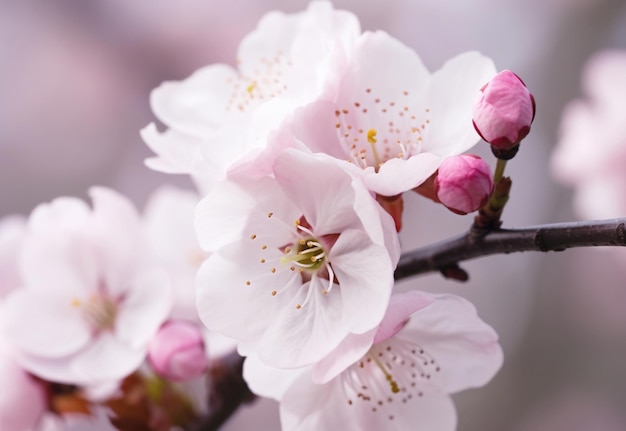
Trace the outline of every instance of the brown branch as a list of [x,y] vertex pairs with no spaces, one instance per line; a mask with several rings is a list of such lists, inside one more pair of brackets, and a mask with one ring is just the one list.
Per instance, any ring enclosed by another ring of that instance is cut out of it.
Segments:
[[208,373],[207,380],[209,387],[209,413],[198,420],[188,429],[191,431],[217,431],[236,411],[242,404],[251,402],[255,399],[255,395],[251,392],[242,376],[244,358],[234,352],[228,356],[213,363]]
[[463,261],[494,254],[507,254],[515,252],[534,251],[560,251],[575,247],[610,246],[626,246],[626,237],[625,230],[626,218],[585,222],[577,222],[543,225],[518,229],[496,229],[483,236],[472,231],[436,244],[406,253],[402,255],[395,273],[395,279],[399,280],[412,276],[429,272],[440,271],[446,275],[446,271],[454,272],[459,269],[457,264]]

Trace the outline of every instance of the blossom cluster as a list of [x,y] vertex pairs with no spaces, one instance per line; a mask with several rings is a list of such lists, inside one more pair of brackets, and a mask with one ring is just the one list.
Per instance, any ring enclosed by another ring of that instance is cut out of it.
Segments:
[[[140,134],[156,155],[145,163],[162,172],[189,175],[198,186],[199,196],[162,189],[141,216],[125,198],[106,188],[92,188],[93,208],[75,198],[61,198],[36,208],[28,219],[3,224],[0,233],[0,264],[9,268],[0,278],[2,336],[0,382],[10,372],[20,388],[7,403],[0,402],[0,426],[18,430],[38,429],[50,410],[50,396],[69,391],[92,409],[98,404],[120,415],[114,404],[97,401],[123,396],[129,376],[141,369],[171,383],[202,375],[211,359],[211,348],[222,343],[245,357],[244,378],[255,393],[278,400],[284,430],[334,429],[352,422],[356,429],[456,429],[456,414],[449,394],[488,383],[502,364],[502,353],[496,332],[479,318],[473,305],[458,296],[417,291],[394,293],[394,274],[400,255],[399,232],[402,227],[402,193],[416,191],[462,214],[475,211],[487,201],[493,188],[489,166],[476,156],[463,154],[479,140],[476,130],[496,111],[485,84],[497,75],[492,61],[476,52],[462,53],[431,74],[413,50],[384,32],[362,32],[355,16],[318,0],[298,14],[268,13],[240,44],[236,68],[220,64],[203,67],[181,82],[166,82],[152,92],[151,107],[166,131],[150,123]],[[511,122],[479,132],[487,139],[518,141],[528,132],[534,111],[534,102]],[[25,405],[28,398],[30,413],[4,405]],[[492,110],[477,116],[483,102]]]

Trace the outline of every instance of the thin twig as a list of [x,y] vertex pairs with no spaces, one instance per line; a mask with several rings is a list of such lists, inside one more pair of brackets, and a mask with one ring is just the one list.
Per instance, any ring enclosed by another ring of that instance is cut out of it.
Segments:
[[399,280],[415,275],[457,267],[459,262],[494,254],[506,254],[515,252],[534,251],[560,251],[575,247],[610,246],[626,246],[626,239],[625,230],[626,218],[585,222],[577,222],[543,225],[518,229],[496,229],[483,236],[476,235],[470,232],[402,255],[395,273],[395,279]]

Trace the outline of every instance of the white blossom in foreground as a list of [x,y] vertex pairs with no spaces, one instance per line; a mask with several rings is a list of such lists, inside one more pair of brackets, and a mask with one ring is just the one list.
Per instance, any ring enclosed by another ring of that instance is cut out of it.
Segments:
[[156,268],[148,257],[138,215],[128,200],[110,190],[94,187],[91,191],[94,207],[92,211],[83,201],[72,198],[60,198],[37,207],[29,218],[19,262],[23,287],[14,290],[5,298],[3,324],[4,334],[15,349],[17,362],[30,372],[48,380],[69,384],[92,385],[120,379],[137,369],[144,359],[148,343],[169,312],[171,305],[171,287],[167,274]]
[[352,163],[363,170],[364,180],[369,188],[380,195],[394,196],[418,186],[434,172],[445,157],[462,153],[474,145],[480,139],[472,125],[472,108],[480,89],[497,72],[491,60],[475,52],[462,54],[446,62],[441,69],[431,74],[414,51],[389,35],[381,31],[364,33],[357,41],[350,63],[341,79],[334,98],[316,102],[298,111],[294,120],[295,135],[307,144],[315,152],[323,152]]
[[278,128],[294,109],[321,98],[334,87],[360,32],[360,26],[356,17],[349,12],[334,10],[330,2],[316,1],[310,3],[306,11],[294,14],[271,12],[262,18],[256,30],[249,34],[240,44],[237,56],[237,68],[221,64],[210,65],[198,70],[185,80],[178,82],[166,82],[152,92],[151,105],[154,113],[170,129],[160,134],[153,123],[141,131],[145,141],[158,156],[147,161],[148,166],[164,172],[191,174],[205,192],[216,181],[222,178],[235,162],[245,162],[265,147],[268,134]]
[[355,343],[361,346],[350,351],[348,363],[342,368],[333,367],[343,358],[332,355],[313,367],[291,370],[272,369],[264,365],[255,356],[247,357],[243,375],[254,392],[280,401],[280,415],[283,431],[308,431],[345,428],[345,423],[358,430],[398,430],[421,429],[431,431],[453,431],[456,427],[456,413],[449,394],[465,389],[485,385],[501,367],[502,353],[496,332],[477,317],[475,308],[467,301],[454,295],[438,295],[413,291],[391,297],[389,308],[379,329],[370,333],[369,343]]
[[219,183],[201,202],[196,213],[196,226],[201,245],[212,253],[199,270],[197,281],[197,304],[200,317],[208,328],[240,341],[239,350],[244,354],[253,349],[270,366],[292,367],[313,363],[326,356],[350,333],[363,333],[377,326],[384,314],[393,283],[393,272],[399,256],[399,248],[392,220],[379,206],[358,178],[352,176],[330,157],[288,150],[278,156],[274,168],[275,177],[265,177],[257,180],[241,177]]

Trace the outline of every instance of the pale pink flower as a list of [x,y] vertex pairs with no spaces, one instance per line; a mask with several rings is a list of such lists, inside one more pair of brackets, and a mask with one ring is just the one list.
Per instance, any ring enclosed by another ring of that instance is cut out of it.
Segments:
[[478,142],[478,137],[471,125],[471,109],[479,88],[496,73],[493,61],[474,52],[462,54],[446,62],[441,69],[431,74],[414,51],[384,32],[366,32],[358,39],[350,62],[340,81],[336,96],[313,103],[297,112],[294,118],[295,135],[315,152],[323,152],[352,163],[363,171],[365,184],[373,191],[381,195],[394,196],[418,186],[434,172],[445,157],[463,152]]
[[522,80],[514,73],[508,70],[503,70],[482,87],[473,110],[473,123],[476,130],[482,138],[493,146],[502,149],[508,149],[517,145],[530,131],[530,127],[535,115],[535,102],[533,97]]
[[151,105],[156,116],[171,129],[161,135],[152,124],[142,131],[143,138],[158,156],[147,161],[149,167],[166,172],[191,174],[200,184],[201,189],[208,190],[214,181],[224,176],[228,168],[241,158],[264,149],[269,133],[278,128],[294,109],[317,99],[331,90],[360,32],[358,20],[350,12],[334,10],[329,2],[318,1],[310,3],[306,11],[297,14],[269,13],[262,18],[257,28],[242,41],[239,47],[236,69],[223,64],[210,65],[198,70],[182,82],[166,82],[152,92]]
[[[479,319],[474,308],[468,301],[453,295],[438,295],[415,291],[392,296],[386,315],[378,330],[370,332],[368,341],[340,356],[332,355],[314,366],[293,370],[270,369],[253,356],[247,358],[244,368],[244,376],[253,391],[280,401],[280,414],[283,431],[299,431],[342,428],[347,423],[360,430],[399,430],[416,429],[450,431],[456,428],[456,412],[448,394],[485,384],[495,375],[502,363],[502,354],[497,335],[493,329]],[[347,363],[341,367],[336,367],[337,360],[347,358]]]
[[378,205],[358,178],[352,176],[334,159],[324,155],[312,155],[295,150],[287,150],[278,157],[274,167],[275,177],[265,177],[258,180],[242,177],[230,179],[219,184],[201,201],[196,214],[196,226],[201,245],[213,253],[200,269],[197,281],[199,315],[208,328],[239,340],[240,353],[255,349],[263,361],[273,366],[290,367],[312,363],[327,355],[350,333],[364,333],[378,325],[384,313],[393,282],[393,272],[399,256],[399,248],[392,220]]
[[30,372],[52,381],[81,385],[97,384],[122,378],[136,369],[145,357],[148,343],[169,312],[171,305],[170,283],[167,274],[155,267],[148,255],[138,215],[130,202],[113,191],[102,188],[93,188],[90,193],[94,203],[93,211],[82,201],[72,198],[60,198],[37,207],[30,216],[20,258],[23,286],[7,296],[4,309],[4,332],[15,349],[19,364]]
[[626,124],[626,51],[600,51],[589,60],[583,74],[583,90],[587,97],[583,100],[576,100],[568,105],[562,115],[559,140],[552,159],[553,172],[560,181],[575,187],[575,209],[585,218],[612,218],[626,215]]
[[434,190],[440,202],[453,212],[463,215],[477,210],[487,203],[491,195],[494,186],[489,165],[480,157],[473,155],[459,155],[446,158],[439,168],[434,180]]

